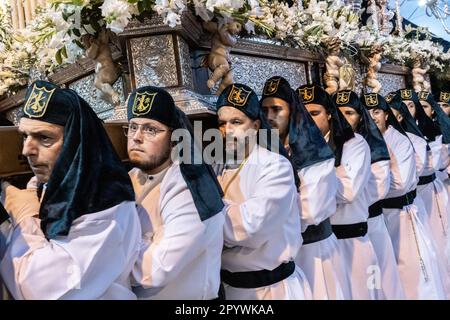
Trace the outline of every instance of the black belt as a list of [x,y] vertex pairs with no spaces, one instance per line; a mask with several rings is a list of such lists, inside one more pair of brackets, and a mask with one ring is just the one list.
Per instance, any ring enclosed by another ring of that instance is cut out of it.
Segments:
[[401,209],[405,206],[407,205],[411,205],[413,203],[416,196],[416,191],[415,189],[402,196],[393,198],[389,198],[382,200],[381,199],[381,204],[382,208],[395,209]]
[[381,200],[376,202],[370,206],[369,207],[369,218],[373,218],[378,216],[382,214],[383,213],[382,208]]
[[418,185],[424,185],[433,182],[436,178],[436,177],[435,173],[432,174],[427,176],[423,176],[419,177],[419,180]]
[[233,287],[238,288],[256,288],[268,286],[279,282],[287,278],[294,273],[295,269],[295,264],[292,260],[290,262],[282,264],[273,270],[272,271],[266,270],[255,271],[241,272],[232,272],[225,270],[221,270],[221,280],[225,283]]
[[327,219],[321,222],[320,224],[316,225],[309,225],[306,229],[302,234],[303,241],[303,245],[304,245],[317,242],[325,239],[329,237],[332,233],[332,228],[329,217]]
[[338,239],[343,239],[354,238],[363,236],[367,234],[368,227],[367,222],[363,222],[359,223],[344,225],[332,225],[332,229],[334,234],[335,234]]

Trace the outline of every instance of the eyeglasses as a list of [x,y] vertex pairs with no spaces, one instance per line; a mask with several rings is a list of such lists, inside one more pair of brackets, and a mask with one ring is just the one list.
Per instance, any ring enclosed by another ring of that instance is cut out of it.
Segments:
[[163,132],[170,131],[168,130],[164,130],[158,129],[146,124],[142,125],[131,123],[132,124],[126,126],[122,126],[125,136],[129,138],[133,137],[139,129],[140,127],[144,136],[144,137],[150,139],[155,137],[158,133]]

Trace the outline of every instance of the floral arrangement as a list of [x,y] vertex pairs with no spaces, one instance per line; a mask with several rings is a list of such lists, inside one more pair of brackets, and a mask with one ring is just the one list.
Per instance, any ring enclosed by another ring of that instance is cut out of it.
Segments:
[[203,21],[217,20],[222,23],[231,20],[240,22],[248,34],[254,34],[279,41],[287,45],[320,52],[326,55],[326,42],[331,38],[339,39],[342,51],[350,50],[353,55],[356,49],[363,53],[368,52],[375,46],[382,46],[384,60],[398,64],[411,66],[415,57],[427,62],[431,71],[450,78],[450,52],[444,52],[442,46],[433,42],[429,38],[410,37],[409,34],[426,34],[425,30],[406,30],[406,36],[383,35],[369,26],[360,26],[359,15],[341,0],[294,0],[290,6],[283,0],[270,1],[266,0],[48,0],[45,8],[39,8],[32,23],[23,30],[13,30],[9,20],[8,7],[0,5],[0,97],[25,86],[31,69],[50,73],[61,65],[72,62],[83,53],[83,35],[95,35],[103,28],[109,28],[113,33],[120,34],[133,18],[156,15],[162,18],[165,23],[172,27],[180,24],[183,11],[190,10]]

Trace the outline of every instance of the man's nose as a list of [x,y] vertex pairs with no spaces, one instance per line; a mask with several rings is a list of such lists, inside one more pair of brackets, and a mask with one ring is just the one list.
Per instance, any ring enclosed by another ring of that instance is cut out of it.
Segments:
[[143,133],[142,133],[140,128],[138,128],[132,135],[132,140],[135,142],[142,142],[143,140]]
[[35,142],[30,135],[23,141],[23,145],[22,154],[26,157],[35,156],[38,154],[38,150]]

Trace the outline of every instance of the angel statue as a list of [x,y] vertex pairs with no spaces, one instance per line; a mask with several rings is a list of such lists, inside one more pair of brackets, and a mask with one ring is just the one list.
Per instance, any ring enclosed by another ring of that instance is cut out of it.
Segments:
[[242,28],[241,24],[234,21],[222,24],[210,21],[203,24],[204,28],[209,32],[213,34],[211,45],[211,50],[207,57],[206,56],[201,66],[207,67],[213,72],[207,81],[208,88],[212,89],[220,79],[221,81],[215,95],[218,95],[229,85],[233,83],[233,76],[231,68],[231,62],[230,53],[231,49],[237,42],[236,36],[241,32]]
[[82,36],[82,42],[86,49],[86,56],[96,62],[95,73],[94,86],[102,92],[102,99],[116,106],[120,104],[120,97],[119,95],[112,86],[116,81],[120,74],[120,69],[113,60],[111,50],[109,44],[110,37],[108,29],[102,29],[97,38],[89,34]]

